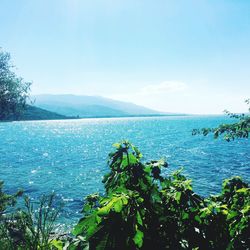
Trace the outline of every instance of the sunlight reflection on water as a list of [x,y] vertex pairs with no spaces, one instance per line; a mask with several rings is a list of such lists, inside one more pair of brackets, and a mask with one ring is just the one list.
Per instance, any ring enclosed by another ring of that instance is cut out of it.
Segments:
[[186,174],[193,179],[194,189],[201,194],[215,193],[220,190],[222,180],[233,175],[240,175],[246,180],[250,181],[250,166],[249,159],[250,145],[248,140],[238,140],[230,143],[220,140],[213,140],[212,136],[204,137],[191,135],[192,128],[198,128],[215,126],[224,121],[226,117],[186,117],[182,117],[124,118],[91,119],[52,121],[36,121],[22,122],[0,123],[0,138],[1,142],[0,153],[0,179],[4,179],[6,190],[13,191],[22,188],[33,197],[37,197],[44,193],[50,193],[53,189],[66,204],[62,218],[71,221],[75,221],[81,208],[83,197],[90,193],[97,192],[103,192],[102,177],[108,170],[107,165],[107,157],[112,148],[112,144],[123,139],[128,139],[140,149],[143,154],[145,160],[158,159],[166,156],[170,168],[166,170],[166,174],[182,166]]

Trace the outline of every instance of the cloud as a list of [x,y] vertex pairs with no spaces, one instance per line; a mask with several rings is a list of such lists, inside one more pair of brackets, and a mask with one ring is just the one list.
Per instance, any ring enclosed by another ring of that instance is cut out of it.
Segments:
[[145,85],[144,87],[137,89],[139,90],[134,90],[131,92],[116,93],[111,95],[105,96],[107,97],[120,100],[127,101],[132,101],[136,103],[140,100],[148,100],[148,96],[152,101],[155,97],[157,100],[167,94],[172,94],[174,93],[183,96],[183,94],[187,95],[187,92],[183,92],[188,89],[188,85],[186,83],[178,81],[165,81],[160,83],[156,84]]
[[165,81],[158,84],[144,86],[139,93],[141,95],[149,95],[164,94],[169,93],[180,92],[185,90],[189,87],[188,86],[187,84],[183,82],[173,81]]

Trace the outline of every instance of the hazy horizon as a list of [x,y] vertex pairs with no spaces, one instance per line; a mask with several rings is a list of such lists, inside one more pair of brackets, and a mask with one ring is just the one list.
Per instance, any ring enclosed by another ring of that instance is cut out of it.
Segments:
[[[45,93],[40,93],[42,94],[37,94],[31,95],[31,99],[33,96],[34,98],[37,96],[67,96],[84,97],[97,97],[111,99],[111,100],[125,102],[133,104],[147,108],[151,109],[155,111],[161,112],[170,113],[193,115],[225,115],[225,113],[224,111],[228,109],[224,109],[222,112],[218,113],[206,113],[208,114],[202,113],[195,113],[173,112],[166,110],[161,110],[153,109],[149,107],[143,105],[139,105],[129,101],[124,101],[117,99],[112,98],[99,95],[91,95],[75,94],[63,93],[59,94],[53,93],[55,94]],[[238,113],[247,113],[250,111],[246,110]],[[36,104],[34,101],[33,105],[36,106]],[[115,106],[114,107],[115,109]]]
[[242,0],[236,1],[183,1],[176,2],[159,0],[155,1],[110,1],[100,1],[94,0],[90,2],[77,0],[39,0],[7,1],[0,1],[0,24],[1,32],[0,47],[11,53],[13,62],[17,67],[16,73],[28,81],[33,81],[31,94],[72,94],[79,95],[100,96],[133,103],[152,109],[165,112],[199,114],[222,114],[223,110],[227,109],[233,112],[241,113],[248,111],[244,100],[250,97],[250,2]]

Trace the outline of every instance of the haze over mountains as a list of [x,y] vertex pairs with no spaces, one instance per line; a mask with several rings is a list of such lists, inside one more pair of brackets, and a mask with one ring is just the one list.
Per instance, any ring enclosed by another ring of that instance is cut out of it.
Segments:
[[92,117],[113,117],[136,116],[147,116],[166,115],[167,113],[160,112],[131,103],[119,101],[111,99],[98,96],[80,96],[67,94],[63,95],[56,95],[45,94],[33,96],[35,106],[46,110],[52,112],[69,117],[77,117],[81,118]]

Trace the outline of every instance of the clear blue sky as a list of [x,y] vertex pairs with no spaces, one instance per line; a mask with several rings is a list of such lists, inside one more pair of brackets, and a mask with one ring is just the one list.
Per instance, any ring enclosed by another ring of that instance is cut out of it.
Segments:
[[0,0],[0,46],[11,53],[13,62],[17,67],[17,73],[27,80],[33,80],[32,93],[68,93],[88,95],[99,95],[132,102],[164,111],[195,113],[220,113],[226,108],[236,112],[247,111],[243,100],[250,97],[250,0],[188,0],[184,1],[152,0],[85,0]]

